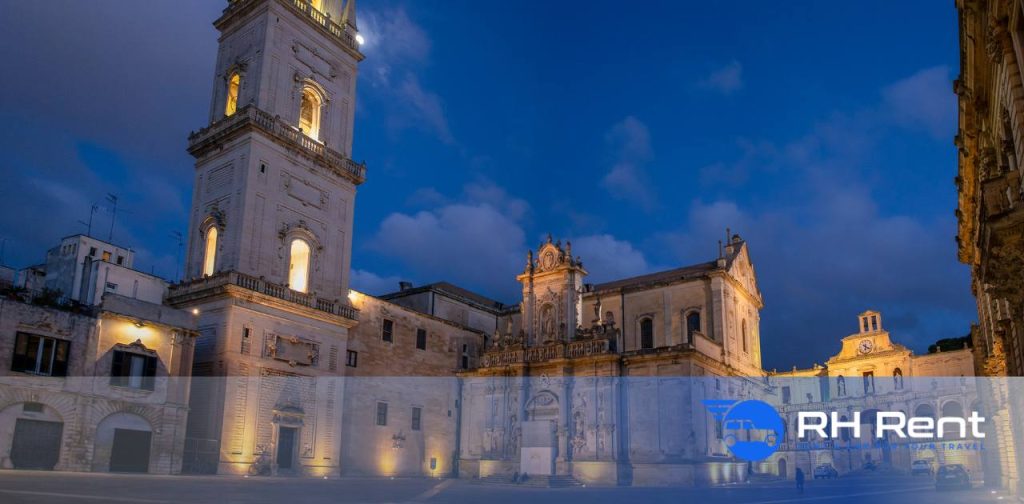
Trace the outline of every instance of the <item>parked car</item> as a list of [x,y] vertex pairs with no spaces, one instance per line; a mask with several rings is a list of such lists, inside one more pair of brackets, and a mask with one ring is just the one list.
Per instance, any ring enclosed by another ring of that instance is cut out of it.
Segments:
[[962,464],[951,464],[949,465],[943,465],[939,467],[936,473],[936,489],[971,489],[971,484],[969,472]]
[[911,475],[914,476],[923,475],[932,476],[934,471],[933,472],[932,462],[929,460],[920,459],[912,462],[911,469]]
[[838,478],[838,471],[830,464],[821,464],[814,469],[813,474],[814,479],[823,479]]

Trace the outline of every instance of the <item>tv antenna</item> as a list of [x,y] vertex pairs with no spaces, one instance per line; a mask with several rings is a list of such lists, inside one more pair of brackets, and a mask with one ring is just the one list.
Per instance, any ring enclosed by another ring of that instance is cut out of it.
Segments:
[[108,236],[108,242],[112,242],[112,236],[114,228],[116,217],[117,212],[118,196],[112,193],[108,193],[106,200],[112,205],[111,210],[112,215],[111,218],[110,228]]
[[82,225],[87,227],[87,231],[86,236],[91,237],[92,228],[93,224],[93,218],[99,207],[95,202],[91,206],[88,221],[79,220],[78,223]]
[[182,252],[184,245],[184,239],[183,234],[179,231],[171,231],[171,237],[176,240],[177,246],[176,260],[175,267],[175,276],[174,280],[178,282],[181,278],[181,260]]

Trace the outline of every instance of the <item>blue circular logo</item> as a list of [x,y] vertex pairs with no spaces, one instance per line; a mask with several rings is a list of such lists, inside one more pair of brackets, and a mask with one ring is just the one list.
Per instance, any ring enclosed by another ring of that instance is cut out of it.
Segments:
[[747,400],[734,404],[725,414],[722,419],[722,431],[723,439],[732,454],[738,458],[749,461],[758,461],[766,459],[778,449],[784,434],[784,422],[773,406],[758,400]]

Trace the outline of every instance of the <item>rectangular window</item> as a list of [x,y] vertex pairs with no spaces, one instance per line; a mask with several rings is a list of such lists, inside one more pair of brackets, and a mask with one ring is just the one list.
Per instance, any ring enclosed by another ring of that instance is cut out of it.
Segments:
[[427,345],[427,330],[420,328],[422,329],[417,329],[416,340],[416,348],[418,349],[425,350]]
[[112,253],[108,251],[104,251],[102,254],[102,260],[106,262],[109,262],[111,258]]
[[95,257],[97,252],[97,251],[96,247],[90,247],[89,256],[91,257]]
[[250,337],[251,333],[251,329],[248,327],[243,327],[242,332],[242,337],[241,346],[240,350],[243,355],[248,355],[251,351],[251,341]]
[[157,362],[157,357],[116,350],[113,353],[113,359],[111,371],[111,384],[117,386],[154,391]]
[[16,337],[11,371],[47,376],[66,376],[68,364],[70,342],[63,340],[19,332]]
[[357,365],[358,353],[355,351],[347,350],[346,361],[346,366],[355,368]]
[[384,319],[382,323],[382,340],[388,342],[393,342],[393,332],[394,324],[392,320],[388,319]]
[[379,402],[378,401],[376,411],[376,425],[381,426],[387,426],[387,413],[388,407],[387,403]]
[[422,408],[418,407],[412,407],[412,415],[411,430],[416,431],[421,430],[421,416]]
[[783,386],[782,389],[782,400],[783,404],[790,404],[791,400],[791,390],[789,386]]
[[123,265],[124,261],[124,257],[119,255],[118,257],[117,255],[117,259],[116,263],[119,265]]

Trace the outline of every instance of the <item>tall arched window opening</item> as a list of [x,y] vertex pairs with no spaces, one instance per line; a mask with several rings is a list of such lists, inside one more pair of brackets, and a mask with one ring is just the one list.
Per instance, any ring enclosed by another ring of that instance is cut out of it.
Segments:
[[686,315],[686,342],[690,344],[694,344],[694,334],[701,331],[700,313],[695,311]]
[[231,75],[228,81],[226,102],[225,107],[225,116],[231,116],[236,113],[240,86],[240,75],[236,72]]
[[289,279],[288,285],[290,289],[303,293],[308,292],[311,251],[309,244],[305,241],[300,239],[295,239],[291,241],[290,252]]
[[903,374],[901,369],[897,367],[893,372],[894,387],[897,391],[903,389],[904,382],[903,381]]
[[217,226],[210,226],[207,231],[205,237],[205,244],[203,265],[202,276],[210,276],[214,274],[215,269],[217,245],[219,232]]
[[302,92],[300,106],[299,127],[305,135],[319,141],[320,120],[322,101],[318,93],[310,87],[306,87]]
[[741,331],[742,345],[742,349],[744,353],[748,353],[748,345],[747,326],[746,321],[744,318],[741,322]]
[[653,320],[650,318],[645,318],[640,321],[641,349],[650,349],[654,348],[653,327]]

